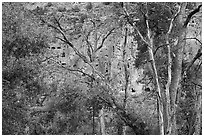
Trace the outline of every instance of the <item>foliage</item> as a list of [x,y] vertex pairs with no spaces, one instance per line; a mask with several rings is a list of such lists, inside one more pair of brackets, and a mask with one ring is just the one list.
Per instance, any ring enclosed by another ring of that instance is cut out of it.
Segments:
[[[149,3],[121,2],[74,2],[64,3],[56,2],[15,3],[9,2],[2,5],[2,81],[2,134],[55,135],[78,134],[102,134],[101,127],[104,126],[106,130],[106,134],[144,134],[159,134],[158,130],[158,101],[157,94],[149,52],[150,46],[143,40],[148,38],[148,29],[150,30],[154,45],[152,48],[159,79],[163,92],[168,81],[168,73],[167,68],[168,64],[166,38],[171,20],[178,11],[180,3],[157,3],[153,2]],[[201,89],[201,68],[202,60],[199,58],[202,56],[201,47],[201,21],[202,17],[199,11],[197,16],[193,16],[186,32],[186,46],[184,52],[182,72],[182,77],[178,91],[181,95],[177,97],[177,109],[176,111],[178,134],[193,134],[197,128],[194,128],[198,114],[197,104]],[[177,49],[175,40],[179,33],[180,29],[178,24],[174,23],[172,31],[169,36],[169,40],[172,52],[171,57],[175,59],[174,54]],[[61,47],[66,47],[66,66],[60,62],[60,54],[54,52],[49,46],[54,45]],[[198,3],[188,3],[185,12],[186,16],[200,4]],[[101,117],[104,117],[105,125],[101,124]],[[149,21],[149,26],[145,25],[147,20]],[[100,113],[103,108],[103,115]]]

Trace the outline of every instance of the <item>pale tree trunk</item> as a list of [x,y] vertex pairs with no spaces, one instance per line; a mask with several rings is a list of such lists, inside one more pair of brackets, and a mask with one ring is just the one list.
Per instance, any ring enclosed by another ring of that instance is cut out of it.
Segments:
[[[149,27],[148,13],[148,9],[147,11],[144,15],[146,19],[147,33],[147,37],[144,37],[140,32],[138,28],[128,19],[128,21],[132,27],[134,27],[138,34],[141,38],[148,46],[149,57],[149,61],[151,64],[154,79],[155,83],[155,87],[157,95],[158,107],[159,124],[160,134],[163,135],[167,133],[164,132],[169,132],[168,134],[177,134],[176,119],[175,112],[176,114],[176,101],[177,93],[179,86],[181,78],[182,67],[183,55],[183,51],[185,44],[186,29],[189,22],[192,16],[197,12],[199,12],[201,5],[197,6],[199,7],[193,11],[189,14],[185,20],[184,19],[185,15],[185,11],[187,3],[186,2],[184,3],[180,3],[180,6],[178,11],[172,19],[171,22],[170,27],[166,35],[166,41],[168,52],[168,79],[166,87],[166,92],[164,93],[162,92],[157,71],[155,60],[153,53],[153,49],[154,45],[153,39],[154,37]],[[175,30],[179,33],[175,34],[176,36],[177,43],[175,46],[175,57],[172,61],[171,54],[172,53],[173,53],[170,48],[169,41],[169,36],[173,26],[173,23],[174,19],[176,24],[177,24]],[[129,15],[126,9],[124,8],[125,13],[128,17]],[[146,2],[146,6],[147,8],[147,4]]]
[[[177,134],[176,121],[176,114],[175,116],[176,108],[176,103],[177,93],[179,86],[182,74],[182,65],[183,55],[183,51],[185,44],[186,44],[184,38],[185,40],[186,34],[187,26],[191,19],[193,15],[197,13],[200,9],[202,5],[199,5],[198,7],[188,14],[187,19],[186,17],[185,11],[187,3],[185,2],[186,3],[181,3],[181,9],[177,19],[178,33],[177,35],[178,37],[178,41],[176,45],[175,58],[173,61],[174,62],[172,65],[174,69],[172,75],[172,79],[169,91],[170,91],[170,103],[171,107],[170,120],[170,126],[169,124],[170,130],[170,134],[174,135]],[[186,19],[184,19],[185,17]]]
[[168,95],[167,97],[166,93],[164,89],[161,90],[163,91],[162,94],[163,104],[162,102],[163,106],[163,115],[164,129],[164,134],[166,134],[168,129],[168,122],[169,124],[168,120],[169,122],[168,111],[169,107],[168,106]]
[[202,95],[200,90],[197,96],[196,106],[195,110],[196,108],[196,118],[194,126],[195,124],[195,130],[194,135],[201,135],[202,130],[201,126],[202,128]]
[[[154,81],[155,85],[155,89],[157,94],[158,107],[159,129],[161,135],[164,135],[164,126],[163,109],[163,104],[162,93],[160,85],[159,78],[157,70],[154,56],[153,52],[154,44],[154,40],[153,42],[154,37],[150,29],[149,24],[148,10],[147,10],[146,14],[144,14],[146,20],[145,21],[147,28],[147,35],[145,38],[139,30],[139,28],[128,19],[130,18],[127,18],[127,20],[131,26],[135,29],[140,37],[147,45],[148,46],[149,60],[153,74]],[[126,8],[123,5],[124,11],[127,17],[129,17],[129,13],[128,13]],[[146,8],[148,9],[147,7],[147,2],[146,4]]]
[[179,8],[177,12],[172,18],[170,22],[169,28],[166,34],[165,39],[166,37],[167,53],[168,62],[167,67],[167,72],[168,76],[165,93],[163,95],[164,101],[163,106],[164,110],[163,114],[164,114],[165,127],[164,128],[165,134],[168,134],[171,129],[170,124],[170,114],[171,110],[170,105],[170,86],[172,78],[172,62],[171,51],[172,53],[171,46],[169,41],[169,37],[173,28],[173,24],[178,15],[179,15],[180,11],[181,8]]
[[[162,93],[160,85],[159,78],[157,70],[154,56],[153,52],[154,44],[154,39],[153,39],[154,37],[149,27],[148,12],[148,10],[146,14],[145,13],[146,18],[147,32],[147,39],[146,43],[148,44],[149,62],[151,63],[151,66],[153,71],[153,75],[155,83],[155,87],[157,94],[158,107],[159,119],[159,130],[161,135],[164,135],[164,122],[163,111],[163,107],[164,99],[162,97]],[[146,6],[147,8],[147,5]]]
[[102,107],[103,108],[99,111],[100,125],[100,129],[101,135],[105,135],[106,134],[105,129],[105,125],[104,112],[104,108]]
[[[161,134],[162,132],[163,129],[164,130],[164,126],[162,130],[161,124],[161,119],[160,112],[161,114],[160,109],[161,109],[160,106],[159,98],[157,96],[157,112],[158,124],[157,122],[158,128],[156,132],[158,132],[158,134]],[[165,131],[163,131],[163,132],[164,132]]]
[[[148,13],[148,9],[146,14],[144,14],[144,15],[146,19],[145,21],[147,28],[147,38],[146,38],[142,35],[137,27],[134,27],[143,41],[147,44],[148,48],[149,57],[149,61],[151,65],[152,73],[153,71],[153,76],[155,84],[155,87],[157,95],[158,107],[159,129],[161,135],[164,135],[164,125],[163,108],[163,103],[164,101],[162,97],[162,93],[160,85],[159,78],[157,70],[154,56],[153,52],[154,44],[154,36],[151,31],[149,27]],[[133,24],[132,26],[134,26]],[[147,5],[146,6],[147,8]]]
[[155,61],[153,54],[153,50],[152,52],[153,46],[153,39],[150,39],[150,44],[149,53],[150,61],[154,76],[155,81],[155,85],[157,93],[158,106],[159,120],[159,126],[160,134],[163,135],[164,135],[164,124],[163,109],[163,103],[162,94],[160,86],[159,79],[157,72]]
[[[147,39],[144,37],[142,35],[137,27],[135,27],[136,30],[140,36],[143,41],[148,45],[149,61],[151,65],[151,67],[153,74],[155,85],[156,92],[157,94],[158,108],[159,130],[161,135],[164,135],[164,125],[163,108],[163,103],[164,101],[162,97],[162,93],[160,85],[159,78],[157,70],[154,56],[153,51],[154,44],[153,40],[153,36],[150,35],[152,35],[149,27],[149,23],[147,19],[146,22],[148,35],[147,33]],[[146,13],[146,18],[148,18]]]
[[[168,52],[168,79],[166,87],[166,107],[167,125],[167,132],[170,132],[167,134],[175,135],[177,134],[176,117],[176,108],[178,101],[179,103],[179,98],[177,97],[180,93],[179,92],[180,83],[182,75],[182,67],[183,55],[184,47],[186,43],[184,39],[185,39],[186,35],[187,26],[191,18],[195,13],[199,12],[201,5],[199,5],[196,9],[189,13],[189,14],[185,20],[186,15],[185,11],[187,3],[185,2],[186,3],[181,3],[180,7],[178,11],[175,15],[174,18],[172,18],[169,29],[166,35],[166,41]],[[172,27],[173,21],[176,20],[177,27],[176,28],[178,33],[176,34],[177,38],[177,43],[175,46],[175,57],[172,62],[172,59],[170,53],[172,52],[170,48],[169,41],[169,37]],[[173,71],[172,69],[173,67]]]
[[169,128],[168,130],[170,135],[176,135],[177,133],[176,116],[176,99],[177,91],[179,87],[179,84],[181,79],[182,65],[183,57],[183,53],[184,47],[186,43],[185,43],[184,39],[186,35],[186,26],[182,25],[184,24],[184,21],[185,11],[187,3],[182,3],[180,8],[180,12],[178,15],[176,22],[178,26],[178,37],[177,39],[178,41],[176,45],[175,57],[172,64],[173,68],[171,83],[169,88],[170,96],[170,111],[169,116],[170,114],[169,124]]

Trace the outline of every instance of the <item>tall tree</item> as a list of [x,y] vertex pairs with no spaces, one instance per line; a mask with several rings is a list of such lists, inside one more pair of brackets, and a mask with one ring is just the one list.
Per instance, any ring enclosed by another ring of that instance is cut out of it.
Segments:
[[[152,13],[156,13],[156,9],[159,12],[158,15],[163,14],[168,11],[165,7],[163,11],[157,9],[157,4],[153,3],[145,3],[141,5],[145,8],[141,8],[140,12],[144,17],[141,19],[136,19],[144,23],[146,27],[138,26],[142,24],[136,22],[130,17],[131,13],[124,6],[124,12],[126,13],[127,19],[131,26],[134,27],[136,32],[139,37],[143,42],[147,48],[149,58],[148,59],[151,65],[151,69],[153,76],[155,85],[155,89],[157,92],[159,114],[159,118],[160,134],[177,134],[176,119],[176,105],[177,107],[176,101],[177,91],[179,90],[180,82],[182,75],[182,66],[184,50],[186,33],[187,26],[191,18],[195,13],[199,12],[201,5],[199,5],[196,9],[189,13],[186,19],[184,18],[186,15],[185,9],[186,10],[187,3],[181,3],[177,4],[177,12],[171,17],[170,22],[163,17],[167,25],[168,23],[168,28],[159,29],[163,26],[153,26],[153,17],[154,17]],[[167,85],[165,86],[166,92],[161,86],[162,84],[159,76],[157,63],[156,62],[156,57],[153,51],[157,44],[156,40],[162,32],[167,42],[163,45],[167,46],[167,67],[167,72],[168,76],[167,81]],[[172,39],[176,41],[174,48],[169,41],[169,40],[173,40]],[[172,38],[169,38],[170,33],[174,33],[176,35]],[[172,49],[175,57],[172,59]],[[173,27],[174,32],[171,32]],[[162,21],[158,20],[162,23]],[[157,29],[154,28],[157,27]]]

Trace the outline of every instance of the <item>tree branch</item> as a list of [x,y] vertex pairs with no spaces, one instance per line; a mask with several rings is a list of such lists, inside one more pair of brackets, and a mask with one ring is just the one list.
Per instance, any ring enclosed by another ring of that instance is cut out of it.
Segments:
[[[150,41],[151,37],[152,34],[151,34],[150,26],[149,26],[148,7],[147,7],[148,6],[146,1],[146,13],[145,13],[140,9],[144,16],[144,19],[147,27],[147,36]],[[153,47],[151,47],[152,49]],[[152,46],[154,46],[152,45]]]
[[154,52],[154,56],[160,47],[161,48],[165,46],[167,46],[175,42],[173,40],[173,42],[166,44],[161,45],[156,48]]
[[162,97],[162,93],[160,83],[159,81],[158,70],[157,70],[154,56],[153,51],[154,44],[153,39],[154,36],[153,36],[149,26],[149,22],[148,11],[147,6],[148,6],[146,2],[146,10],[147,10],[145,14],[143,12],[145,21],[147,28],[147,37],[148,41],[149,45],[148,43],[149,48],[148,49],[150,62],[153,72],[153,74],[155,82],[155,86],[157,95],[158,102],[159,106],[158,104],[159,118],[159,130],[161,135],[164,135],[164,124],[163,107],[164,99]]
[[59,21],[61,19],[57,19],[54,15],[54,20],[55,20],[57,24],[60,29],[60,30],[64,31],[64,30],[61,25]]
[[41,17],[40,16],[40,20],[47,24],[48,26],[49,27],[50,27],[56,30],[63,36],[64,40],[65,43],[65,40],[68,45],[69,43],[69,46],[73,48],[75,46],[70,42],[69,41],[66,36],[64,32],[62,32],[64,31],[55,26],[50,23],[49,23],[46,21]]
[[137,32],[142,40],[148,45],[149,45],[149,43],[145,38],[140,32],[137,26],[132,22],[131,22],[129,18],[130,18],[129,13],[128,13],[126,8],[125,7],[124,5],[123,8],[123,9],[125,13],[125,18],[126,16],[127,21]]
[[192,66],[196,60],[202,56],[201,47],[197,52],[197,53],[193,59],[186,68],[186,70],[182,72],[185,73],[183,72],[188,72],[188,71]]
[[[66,37],[63,31],[61,30],[57,27],[45,21],[44,19],[40,18],[40,19],[50,27],[58,31],[59,31],[59,32],[63,37],[64,38],[56,37],[57,38],[69,45],[81,59],[91,67],[94,73],[95,73],[103,79],[106,78],[104,76],[97,71],[95,69],[89,62],[87,58],[85,57],[87,56],[85,56],[78,51],[74,46]],[[81,73],[83,73],[82,71]]]
[[[67,38],[61,26],[59,21],[55,18],[55,20],[58,25],[58,27],[55,26],[50,23],[49,23],[40,16],[37,15],[43,23],[47,24],[48,26],[49,27],[50,27],[58,31],[63,37],[64,38],[57,37],[55,37],[59,39],[70,46],[80,58],[92,68],[93,72],[93,74],[97,74],[100,78],[100,80],[101,80],[106,83],[107,86],[111,88],[111,85],[108,83],[107,82],[104,75],[103,75],[94,68],[90,62],[88,62],[87,58],[78,51],[74,46]],[[64,66],[63,67],[60,63],[61,67],[62,67],[68,70],[68,71],[72,71],[79,72],[95,80],[99,79],[97,77],[98,76],[88,74],[82,71],[83,70],[75,69],[68,68]],[[103,38],[102,43],[104,43],[104,42],[107,38],[112,32],[112,31],[116,29],[114,28],[110,30],[107,35]],[[94,24],[92,25],[97,25],[91,20],[90,21]]]
[[63,39],[57,36],[54,38],[56,38],[64,42],[65,43],[67,42]]
[[198,7],[191,12],[190,12],[185,21],[183,25],[184,27],[188,27],[187,26],[191,19],[193,15],[200,11],[200,9],[202,5],[199,5]]
[[129,73],[127,69],[126,52],[127,41],[128,33],[127,34],[128,30],[129,29],[125,28],[125,35],[123,47],[123,64],[125,75],[124,73],[125,77],[125,87],[124,92],[125,90],[125,95],[123,104],[124,110],[126,109],[127,99],[128,96],[127,95],[128,86],[129,80]]
[[184,40],[191,39],[193,39],[199,42],[201,46],[202,44],[202,43],[199,39],[195,38],[184,38]]
[[90,23],[91,21],[95,29],[96,26],[96,23],[91,19],[90,18]]
[[202,90],[202,85],[198,84],[193,81],[190,82],[197,86],[201,88]]
[[108,32],[105,37],[104,36],[100,45],[96,50],[95,52],[96,52],[102,48],[104,44],[105,41],[108,37],[116,28],[113,28],[109,31]]
[[46,59],[40,61],[40,63],[42,63],[52,58],[55,58],[60,56],[58,55],[54,56],[46,57]]
[[73,69],[66,67],[62,65],[60,64],[62,63],[55,62],[59,65],[61,65],[59,66],[69,71],[73,72],[77,72],[82,73],[82,74],[87,76],[94,80],[95,80],[94,76],[90,75],[91,74],[86,73],[80,69]]
[[55,38],[57,38],[69,45],[75,52],[80,58],[82,58],[85,63],[89,62],[88,61],[88,60],[83,54],[78,51],[78,49],[76,49],[72,43],[67,39],[63,31],[58,28],[55,26],[47,22],[48,26],[56,30],[58,30],[63,37],[63,39],[58,37]]
[[89,36],[92,31],[89,31],[87,35],[85,37],[87,43],[91,50],[91,52],[93,52],[93,48],[90,42],[89,41]]

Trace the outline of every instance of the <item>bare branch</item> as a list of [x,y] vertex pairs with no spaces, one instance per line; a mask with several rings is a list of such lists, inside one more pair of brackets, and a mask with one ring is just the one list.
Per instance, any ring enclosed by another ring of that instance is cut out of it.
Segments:
[[[146,13],[147,14],[143,13],[144,12],[140,9],[144,16],[144,19],[146,23],[147,29],[147,36],[150,41],[151,38],[151,31],[149,25],[149,20],[148,13],[148,9],[147,5],[148,6],[146,1]],[[152,46],[151,48],[153,48]]]
[[[192,66],[196,60],[202,56],[202,50],[201,52],[202,48],[201,50],[202,47],[199,47],[201,48],[197,51],[197,53],[193,59],[186,68],[183,72],[184,73],[188,72],[189,70]],[[199,42],[200,44],[201,45],[202,45],[202,43],[199,39],[195,38],[186,38],[183,40],[192,39],[193,39]]]
[[90,42],[89,41],[89,36],[91,32],[90,30],[88,34],[86,37],[86,41],[90,48],[93,53],[93,48]]
[[96,50],[95,52],[96,52],[102,48],[105,41],[108,37],[116,28],[113,28],[109,31],[108,32],[105,37],[104,36],[100,45]]
[[148,45],[149,45],[149,41],[148,43],[147,41],[143,35],[141,33],[138,28],[135,24],[136,23],[131,22],[129,18],[129,13],[128,13],[126,8],[125,7],[124,5],[123,8],[123,9],[125,13],[125,18],[126,16],[127,21],[137,32],[142,40]]
[[69,71],[82,73],[82,74],[87,76],[94,80],[96,79],[91,75],[87,73],[86,73],[83,71],[79,69],[73,69],[62,66],[64,68]]
[[200,9],[202,5],[199,5],[198,7],[191,12],[190,12],[185,21],[183,26],[186,27],[187,27],[187,26],[191,19],[193,15],[200,11]]
[[202,56],[201,47],[197,52],[197,53],[193,59],[186,68],[185,71],[182,72],[185,73],[183,72],[188,72],[188,71],[192,66],[196,60]]
[[59,37],[55,37],[57,38],[69,45],[75,52],[76,54],[82,58],[85,63],[89,61],[88,60],[83,54],[78,51],[78,49],[76,49],[72,43],[67,39],[65,34],[62,30],[55,26],[47,22],[43,19],[41,17],[41,21],[42,19],[44,23],[45,22],[48,26],[49,27],[50,27],[58,31],[59,31],[59,32],[63,37],[63,39]]
[[198,62],[200,62],[200,63],[197,68],[197,72],[201,67],[202,63],[202,60]]
[[181,6],[179,6],[179,8],[177,12],[171,20],[169,28],[167,34],[169,36],[171,32],[173,27],[173,23],[177,16],[178,16],[181,9]]
[[123,58],[123,64],[125,75],[124,73],[125,77],[125,88],[124,86],[125,90],[124,88],[125,92],[125,95],[123,104],[124,110],[126,109],[127,99],[128,95],[127,97],[127,91],[129,80],[129,73],[127,69],[126,52],[127,40],[128,34],[128,30],[129,29],[125,28],[125,35],[123,47],[123,56],[122,54]]
[[137,32],[142,40],[148,45],[149,45],[149,41],[148,43],[147,40],[145,38],[140,32],[138,28],[139,27],[134,26],[134,28]]
[[[86,63],[88,62],[88,60],[83,54],[78,51],[79,50],[74,47],[75,46],[71,46],[72,48],[79,57],[83,59],[82,60]],[[72,44],[71,45],[73,44],[71,43],[70,42],[63,39],[59,37],[55,37],[58,39],[59,39],[69,45]],[[69,43],[70,43],[71,44],[69,44]]]
[[69,45],[81,59],[86,63],[91,66],[94,71],[94,67],[91,65],[86,57],[87,56],[85,56],[81,53],[80,53],[78,49],[76,49],[72,43],[67,39],[65,33],[57,27],[47,22],[43,19],[41,17],[41,21],[42,19],[44,23],[48,24],[48,26],[58,31],[59,31],[59,32],[63,37],[64,38],[56,37],[57,38]]
[[202,85],[196,83],[192,81],[190,82],[197,86],[201,88],[202,90]]
[[90,18],[90,20],[92,23],[94,27],[96,27],[96,23],[92,20]]
[[58,62],[54,62],[57,63],[59,65],[61,65],[59,66],[69,71],[73,72],[77,72],[82,73],[82,74],[87,76],[90,77],[90,78],[95,80],[94,76],[93,76],[89,74],[84,72],[83,70],[79,69],[75,69],[69,68],[65,66],[64,66],[60,63]]
[[50,59],[55,58],[60,56],[58,55],[54,56],[47,57],[43,60],[40,61],[40,63],[42,63]]
[[57,36],[54,38],[56,38],[66,43],[67,42],[63,39]]
[[93,52],[93,48],[89,40],[90,33],[93,31],[91,29],[86,36],[85,32],[84,34],[83,32],[83,36],[86,42],[91,50],[91,52]]
[[97,39],[98,42],[100,38],[101,38],[102,34],[99,34],[98,38]]
[[64,32],[62,32],[64,31],[55,26],[50,23],[49,23],[46,21],[41,17],[40,18],[41,20],[49,26],[47,27],[50,27],[56,30],[63,36],[64,40],[64,43],[66,40],[66,42],[69,46],[73,48],[74,46],[71,42],[70,43],[66,36]]
[[190,39],[194,39],[200,43],[201,46],[202,44],[202,43],[199,39],[195,38],[185,38],[184,40]]
[[54,15],[54,18],[59,28],[63,31],[64,31],[64,30],[61,25],[59,21],[60,19],[61,18],[57,19]]
[[154,54],[155,55],[159,48],[161,48],[171,44],[175,42],[173,40],[171,43],[165,44],[159,46],[155,49]]
[[[50,23],[49,23],[40,16],[35,14],[36,13],[30,12],[32,13],[37,16],[38,16],[40,20],[44,23],[48,25],[48,27],[50,27],[58,31],[63,37],[64,38],[57,37],[55,37],[59,39],[70,46],[80,58],[92,68],[93,72],[94,73],[98,75],[101,79],[102,80],[105,82],[106,82],[107,86],[108,84],[110,88],[111,87],[106,81],[105,76],[101,74],[101,73],[96,70],[95,69],[89,62],[87,58],[76,49],[72,43],[68,40],[61,26],[59,21],[55,18],[56,22],[58,25],[58,27],[55,26]],[[74,71],[79,72],[92,78],[96,78],[95,77],[82,71],[83,70],[76,69],[78,70],[67,68],[61,65],[63,67],[70,71]],[[95,24],[91,19],[90,21],[95,25]],[[58,61],[57,63],[59,64]]]

